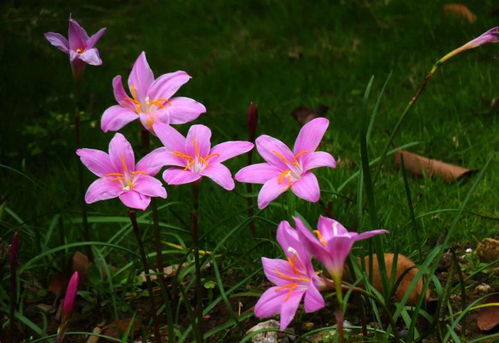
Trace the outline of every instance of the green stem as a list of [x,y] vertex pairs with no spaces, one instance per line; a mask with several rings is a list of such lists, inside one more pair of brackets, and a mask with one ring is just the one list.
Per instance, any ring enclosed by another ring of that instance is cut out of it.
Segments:
[[194,248],[195,268],[195,290],[196,294],[195,305],[195,326],[196,341],[199,343],[203,343],[203,338],[201,330],[202,316],[201,299],[202,301],[201,286],[201,274],[199,256],[199,218],[200,196],[200,181],[197,181],[192,184],[193,198],[193,208],[191,216],[192,224],[192,239]]
[[337,328],[338,333],[339,343],[345,343],[344,336],[344,331],[343,324],[344,318],[343,307],[342,284],[341,286],[342,280],[341,276],[337,273],[333,273],[332,275],[335,285],[336,295],[338,303],[338,307],[335,312],[335,316]]

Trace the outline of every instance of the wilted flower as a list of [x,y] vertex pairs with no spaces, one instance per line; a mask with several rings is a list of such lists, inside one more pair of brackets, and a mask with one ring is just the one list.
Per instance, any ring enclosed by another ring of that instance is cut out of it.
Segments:
[[84,71],[85,63],[97,66],[103,64],[95,45],[105,32],[107,28],[103,28],[93,35],[89,37],[86,31],[80,26],[76,20],[69,18],[68,39],[59,33],[49,32],[44,34],[45,38],[54,46],[63,52],[69,55],[71,65],[75,79],[80,79]]
[[154,130],[165,147],[157,149],[161,154],[161,158],[164,165],[182,167],[180,168],[169,168],[164,171],[163,178],[169,185],[178,185],[193,182],[199,180],[202,176],[206,176],[227,190],[232,190],[235,186],[230,170],[221,163],[227,160],[247,152],[253,148],[253,144],[246,141],[230,141],[219,144],[211,148],[211,130],[207,127],[203,125],[195,125],[191,126],[186,137],[182,136],[179,132],[172,127],[162,123],[155,123]]
[[293,153],[281,140],[265,135],[260,136],[256,140],[257,150],[266,162],[250,165],[241,169],[234,178],[240,182],[263,184],[258,196],[258,206],[261,210],[282,193],[289,189],[300,198],[312,202],[317,202],[320,197],[320,190],[317,177],[309,170],[320,167],[336,168],[336,162],[332,155],[326,152],[315,151],[329,125],[329,121],[324,118],[316,118],[303,126],[299,133],[294,146]]
[[153,177],[157,174],[163,165],[160,157],[161,151],[157,149],[149,153],[136,164],[133,150],[130,144],[122,134],[116,133],[109,145],[109,154],[99,150],[91,149],[78,149],[76,152],[85,166],[99,178],[90,185],[85,195],[85,201],[89,203],[118,197],[127,207],[144,210],[148,207],[151,197],[156,197],[167,198],[167,193],[160,181]]
[[499,42],[499,25],[487,31],[478,37],[472,40],[460,47],[452,51],[439,60],[440,63],[442,63],[454,56],[464,51],[478,47],[486,44],[497,43]]

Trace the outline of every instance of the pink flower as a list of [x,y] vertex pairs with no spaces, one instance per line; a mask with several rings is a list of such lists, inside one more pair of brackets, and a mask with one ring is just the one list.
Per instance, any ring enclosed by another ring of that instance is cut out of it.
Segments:
[[452,51],[440,59],[438,62],[442,63],[460,53],[467,50],[476,48],[483,45],[488,44],[499,43],[499,25],[488,30],[478,37],[470,41],[458,48]]
[[318,223],[318,230],[314,230],[315,236],[313,235],[298,217],[294,218],[301,241],[308,251],[321,262],[332,276],[341,278],[344,264],[352,248],[353,244],[357,241],[366,239],[379,234],[389,233],[387,230],[375,230],[364,232],[360,234],[354,232],[350,232],[337,221],[326,217],[320,216]]
[[259,136],[256,140],[257,150],[266,162],[247,166],[242,169],[236,174],[235,179],[240,182],[263,184],[258,196],[258,206],[261,210],[282,193],[289,189],[300,198],[312,202],[318,202],[320,195],[320,189],[316,176],[309,170],[319,167],[336,167],[335,159],[328,153],[316,150],[330,122],[324,118],[316,118],[303,126],[299,133],[294,146],[293,153],[282,141],[266,135]]
[[86,63],[88,64],[97,66],[103,64],[95,45],[105,32],[107,28],[103,28],[93,35],[89,37],[86,31],[80,26],[76,20],[69,18],[68,39],[58,33],[48,32],[44,34],[45,38],[54,46],[63,52],[69,55],[70,60],[74,76],[79,79],[82,75]]
[[165,147],[162,151],[162,160],[165,165],[181,167],[182,168],[169,168],[164,171],[163,178],[169,185],[178,185],[193,182],[199,180],[202,176],[206,176],[227,190],[232,190],[235,186],[230,170],[221,163],[227,160],[247,152],[253,148],[253,144],[246,141],[230,141],[218,144],[212,148],[210,140],[211,138],[211,130],[207,127],[203,125],[195,125],[191,126],[186,137],[182,136],[179,132],[172,127],[162,123],[155,123],[154,130]]
[[75,298],[76,298],[78,288],[79,280],[79,275],[77,271],[75,271],[72,276],[68,284],[65,295],[62,308],[62,312],[65,317],[67,317],[71,315],[73,311]]
[[291,227],[287,221],[282,221],[279,225],[277,232],[277,239],[283,250],[287,260],[262,258],[262,262],[265,274],[268,280],[277,285],[270,288],[263,293],[255,306],[254,312],[257,317],[270,317],[280,312],[280,329],[284,330],[289,324],[294,317],[301,300],[304,297],[305,312],[313,312],[325,307],[325,302],[319,290],[325,287],[325,283],[317,274],[314,270],[308,253],[300,242],[297,232]]
[[145,53],[143,51],[136,60],[128,79],[128,86],[132,97],[128,96],[123,87],[121,76],[116,76],[113,81],[114,96],[119,105],[112,106],[104,112],[101,121],[101,128],[104,132],[119,130],[134,119],[139,119],[144,127],[153,133],[153,124],[158,121],[168,124],[182,124],[195,120],[202,113],[206,112],[204,105],[192,99],[184,97],[171,97],[191,78],[186,72],[181,71],[165,74],[155,79],[152,71],[148,64]]
[[153,177],[157,174],[163,165],[159,157],[161,156],[161,150],[157,149],[149,153],[136,164],[133,150],[130,144],[122,134],[116,133],[109,145],[109,154],[99,150],[91,149],[78,149],[76,152],[85,166],[99,178],[90,185],[85,195],[85,199],[86,203],[93,203],[97,201],[119,197],[123,204],[129,207],[144,210],[148,207],[151,197],[156,197],[167,198],[167,193],[160,181]]

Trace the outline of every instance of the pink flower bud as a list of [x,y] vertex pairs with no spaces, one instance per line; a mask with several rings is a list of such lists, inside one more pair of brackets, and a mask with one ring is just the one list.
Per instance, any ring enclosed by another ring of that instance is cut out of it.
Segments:
[[458,48],[452,51],[440,59],[439,62],[442,63],[460,53],[467,50],[476,48],[483,45],[488,44],[499,43],[499,26],[495,26],[497,27],[492,28],[476,38],[470,41]]
[[251,102],[248,110],[247,123],[248,124],[249,140],[254,143],[256,136],[256,131],[258,120],[258,111],[257,106],[253,103]]
[[9,247],[8,251],[10,263],[12,265],[16,265],[17,263],[19,248],[20,247],[19,236],[18,232],[15,232],[12,237],[12,241]]
[[77,271],[75,271],[72,276],[69,282],[67,287],[62,309],[63,315],[67,317],[70,316],[73,311],[75,298],[76,298],[78,288],[79,280],[79,275]]

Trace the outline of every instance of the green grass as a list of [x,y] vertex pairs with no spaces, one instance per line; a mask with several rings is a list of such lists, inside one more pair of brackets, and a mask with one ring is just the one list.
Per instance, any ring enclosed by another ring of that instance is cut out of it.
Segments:
[[[44,41],[44,31],[66,32],[69,12],[91,33],[104,26],[109,28],[98,46],[105,65],[87,68],[84,83],[82,146],[106,150],[113,133],[103,134],[98,127],[103,110],[114,104],[110,79],[120,73],[125,79],[138,53],[145,50],[155,76],[181,68],[194,77],[178,94],[194,98],[206,105],[208,112],[197,121],[213,128],[213,142],[246,138],[246,110],[251,100],[260,106],[259,134],[270,134],[292,145],[300,126],[289,114],[297,106],[326,104],[331,124],[322,148],[345,162],[339,169],[318,171],[323,201],[331,201],[334,217],[351,229],[372,229],[365,193],[359,202],[358,177],[336,194],[338,187],[361,167],[360,130],[369,117],[386,78],[391,73],[373,128],[367,151],[370,161],[381,155],[396,121],[432,64],[440,57],[497,24],[497,18],[490,14],[494,1],[467,2],[479,19],[473,24],[443,13],[441,1],[414,2],[406,1],[254,1],[175,1],[163,2],[77,2],[57,1],[1,4],[0,89],[3,104],[0,125],[0,162],[24,174],[0,167],[0,193],[3,202],[1,239],[7,239],[14,230],[22,231],[22,261],[26,261],[60,245],[83,241],[79,224],[71,222],[80,215],[72,126],[72,85],[67,57]],[[490,99],[499,96],[497,44],[467,52],[442,65],[394,138],[394,147],[417,142],[410,151],[473,169],[481,169],[498,148],[497,111],[489,108]],[[378,224],[391,232],[385,243],[388,251],[398,250],[420,262],[417,252],[421,248],[425,257],[441,233],[449,229],[476,177],[451,184],[437,178],[407,178],[422,242],[416,240],[403,178],[388,156],[377,179],[378,164],[372,166],[372,200],[376,203]],[[256,221],[257,239],[250,241],[247,226],[238,230],[219,248],[225,257],[220,272],[233,268],[239,276],[255,272],[261,256],[277,256],[281,253],[274,241],[276,224],[290,217],[280,204],[286,205],[287,197],[282,195],[277,202],[258,215],[263,219]],[[246,187],[240,183],[233,192],[227,192],[205,179],[201,192],[201,213],[202,247],[210,250],[246,219]],[[498,197],[497,159],[495,155],[455,228],[452,241],[472,247],[481,239],[497,233]],[[164,240],[178,242],[168,234],[173,231],[189,244],[190,187],[168,187],[168,202],[180,202],[160,211],[161,221],[179,229],[164,228]],[[91,217],[127,216],[118,199],[88,206]],[[108,223],[93,223],[92,240],[107,242],[124,224],[109,218]],[[45,283],[64,258],[60,253],[30,269]],[[296,200],[297,209],[313,226],[323,207]],[[138,122],[121,130],[140,150]],[[129,262],[129,255],[114,252],[108,256],[112,265]],[[227,163],[234,173],[245,164],[245,155]],[[131,233],[115,244],[136,250]],[[370,96],[365,104],[362,96],[371,77],[375,76]],[[85,186],[94,178],[85,171]],[[22,218],[17,221],[5,209],[9,209]],[[252,279],[253,284],[262,279],[260,274]],[[50,225],[56,214],[62,219]],[[301,58],[289,58],[299,52]],[[179,128],[185,133],[188,124]]]

